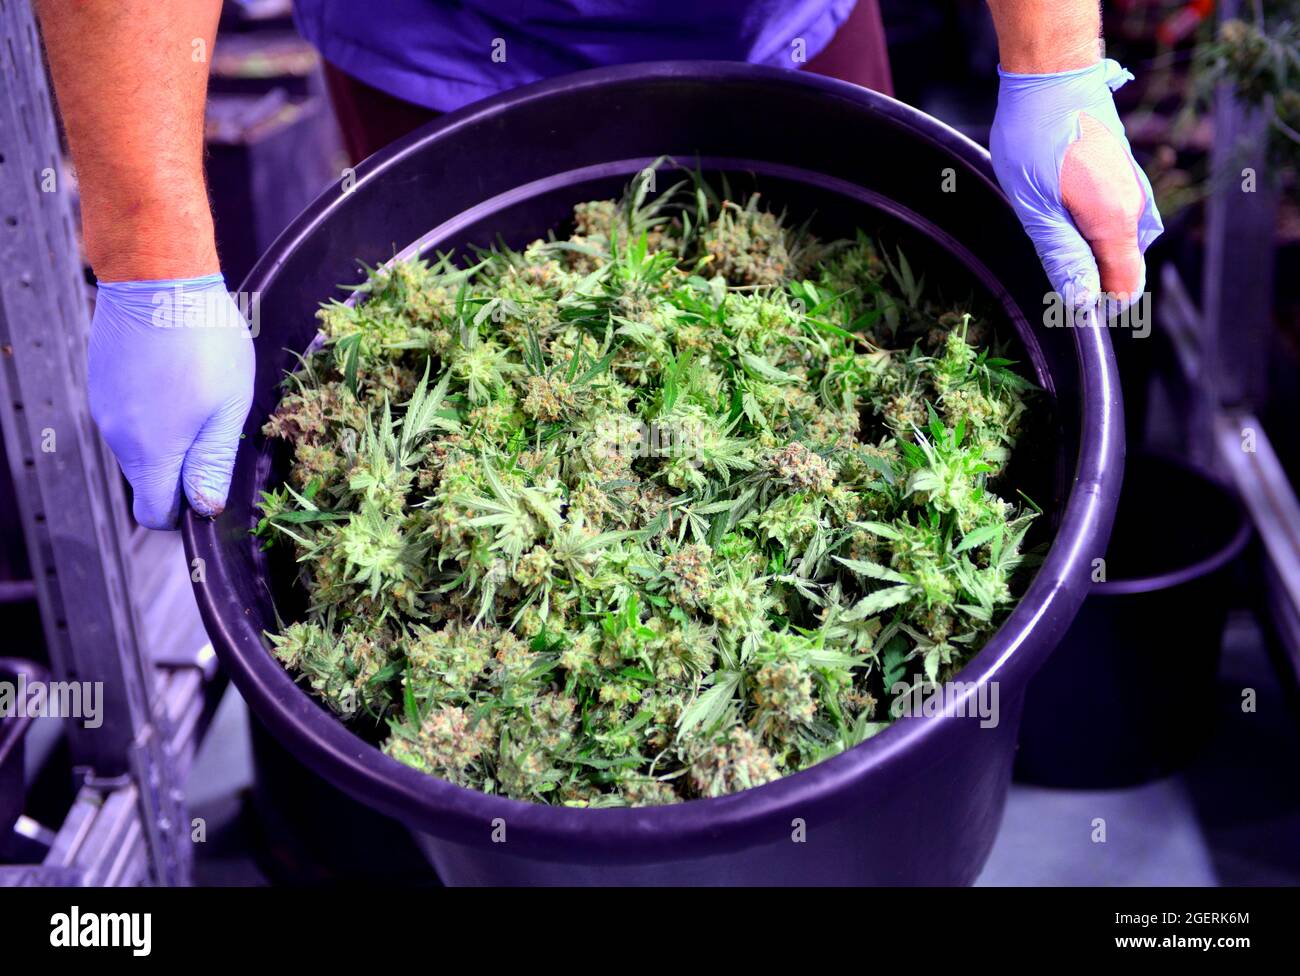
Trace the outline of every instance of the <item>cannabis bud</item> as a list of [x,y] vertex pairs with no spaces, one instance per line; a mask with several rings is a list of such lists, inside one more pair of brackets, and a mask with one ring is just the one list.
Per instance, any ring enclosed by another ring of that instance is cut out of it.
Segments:
[[353,302],[327,304],[320,313],[324,345],[307,355],[263,431],[293,450],[287,482],[264,495],[259,534],[291,547],[308,600],[304,616],[270,637],[272,653],[347,722],[382,741],[389,757],[458,785],[539,802],[586,806],[662,804],[756,787],[858,744],[881,728],[894,686],[938,679],[958,669],[992,633],[1018,593],[1022,544],[1033,518],[1005,500],[1017,486],[1002,483],[1034,389],[984,342],[993,331],[977,309],[931,299],[903,256],[867,238],[823,243],[759,205],[722,200],[700,178],[653,196],[641,180],[620,200],[578,204],[571,226],[518,252],[499,247],[464,266],[450,256],[398,262],[370,273]]

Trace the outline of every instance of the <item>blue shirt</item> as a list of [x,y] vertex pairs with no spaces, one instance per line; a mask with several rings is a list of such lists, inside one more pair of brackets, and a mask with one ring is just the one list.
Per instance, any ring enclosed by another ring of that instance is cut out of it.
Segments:
[[722,59],[796,68],[822,50],[852,10],[855,0],[367,0],[297,0],[295,14],[300,33],[319,48],[324,58],[348,74],[394,96],[433,109],[448,111],[489,95],[542,79],[587,68],[640,61],[674,59]]

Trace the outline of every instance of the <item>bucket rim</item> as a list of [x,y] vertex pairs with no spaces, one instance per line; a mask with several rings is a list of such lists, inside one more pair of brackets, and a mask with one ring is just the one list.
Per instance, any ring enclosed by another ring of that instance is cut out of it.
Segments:
[[1253,534],[1253,524],[1235,493],[1228,485],[1205,468],[1166,452],[1158,451],[1140,451],[1133,454],[1130,460],[1139,464],[1152,461],[1169,466],[1212,489],[1226,505],[1236,523],[1236,528],[1224,543],[1203,556],[1175,569],[1133,577],[1095,582],[1090,585],[1089,598],[1109,598],[1168,590],[1211,575],[1222,569],[1240,556]]

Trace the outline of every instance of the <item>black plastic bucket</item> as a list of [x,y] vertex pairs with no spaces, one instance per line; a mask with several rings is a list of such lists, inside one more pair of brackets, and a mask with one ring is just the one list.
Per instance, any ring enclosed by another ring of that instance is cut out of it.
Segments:
[[1064,640],[1029,684],[1015,769],[1017,779],[1051,787],[1110,788],[1137,784],[1178,770],[1203,747],[1213,727],[1216,679],[1223,630],[1232,595],[1231,565],[1249,542],[1251,526],[1242,508],[1227,489],[1181,461],[1149,455],[1130,457],[1110,547],[1089,595]]
[[340,886],[350,884],[390,884],[404,887],[437,885],[435,873],[403,824],[384,815],[333,786],[306,767],[270,733],[257,718],[250,715],[249,724],[254,777],[246,811],[253,816],[246,822],[258,866],[272,883],[296,886]]
[[[446,883],[968,883],[977,875],[993,842],[1008,787],[1023,689],[1074,617],[1087,589],[1090,560],[1104,549],[1120,486],[1123,432],[1113,352],[1105,329],[1030,327],[1041,318],[1046,281],[982,149],[934,119],[879,94],[809,74],[730,63],[676,62],[599,69],[520,89],[448,115],[360,165],[353,180],[324,194],[281,237],[243,284],[261,303],[256,394],[225,515],[214,522],[187,515],[184,526],[188,556],[206,559],[208,577],[194,589],[215,648],[254,713],[288,750],[336,787],[413,829]],[[504,241],[520,246],[565,221],[574,202],[615,194],[631,178],[663,154],[741,179],[751,173],[772,205],[815,215],[813,229],[829,237],[861,227],[902,243],[934,281],[950,281],[1004,309],[1022,347],[1025,366],[1054,399],[1058,453],[1042,503],[1054,541],[1022,602],[964,672],[963,700],[999,688],[1000,721],[992,725],[949,715],[900,720],[864,744],[810,769],[739,794],[663,807],[585,810],[524,803],[461,788],[401,765],[352,732],[316,703],[268,653],[263,633],[276,627],[275,603],[285,585],[252,537],[258,492],[283,472],[260,429],[280,396],[279,381],[315,337],[314,309],[340,285],[358,280],[358,260],[376,264],[406,252]]]

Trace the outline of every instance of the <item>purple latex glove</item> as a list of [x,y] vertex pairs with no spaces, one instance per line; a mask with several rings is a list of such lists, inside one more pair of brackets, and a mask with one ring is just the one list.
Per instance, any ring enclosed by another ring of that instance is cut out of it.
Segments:
[[990,140],[993,164],[999,181],[1035,247],[1054,290],[1073,306],[1092,307],[1102,295],[1102,279],[1090,240],[1100,236],[1091,227],[1080,233],[1081,209],[1097,215],[1133,186],[1092,179],[1090,206],[1075,209],[1073,217],[1062,196],[1062,172],[1069,147],[1082,137],[1081,113],[1091,117],[1118,140],[1143,196],[1135,201],[1135,228],[1127,237],[1131,245],[1135,233],[1137,246],[1134,296],[1145,290],[1145,263],[1140,256],[1164,229],[1149,181],[1134,161],[1111,93],[1134,77],[1113,60],[1105,59],[1087,68],[1051,74],[1011,74],[1000,70],[999,100]]
[[152,530],[176,527],[182,488],[192,508],[200,514],[213,517],[224,509],[242,428],[252,402],[254,367],[253,343],[247,323],[227,291],[222,274],[172,281],[100,282],[87,357],[90,411],[133,489],[135,519]]

